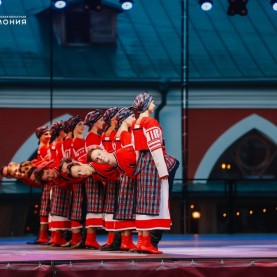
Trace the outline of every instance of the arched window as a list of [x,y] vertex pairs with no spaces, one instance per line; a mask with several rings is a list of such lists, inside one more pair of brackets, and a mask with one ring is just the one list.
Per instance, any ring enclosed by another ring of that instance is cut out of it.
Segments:
[[246,179],[263,178],[272,179],[277,177],[277,158],[276,156],[277,152],[276,145],[270,140],[257,130],[253,129],[244,135],[236,141],[220,156],[212,170],[209,178],[214,179],[228,178],[237,179]]

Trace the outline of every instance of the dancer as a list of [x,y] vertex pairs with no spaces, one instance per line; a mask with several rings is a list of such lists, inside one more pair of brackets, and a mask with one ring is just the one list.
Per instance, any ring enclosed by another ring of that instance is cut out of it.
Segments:
[[[57,246],[61,246],[67,243],[67,239],[65,237],[65,232],[70,230],[70,222],[69,218],[71,195],[71,189],[70,189],[64,185],[65,180],[57,177],[61,177],[57,175],[52,182],[51,199],[50,212],[49,225],[49,229],[51,232],[51,238],[49,244]],[[59,165],[59,157],[61,152],[63,142],[66,134],[63,130],[64,125],[63,121],[57,121],[52,124],[50,128],[51,136],[51,142],[50,146],[51,152],[51,156],[54,162],[48,166],[54,169],[56,173]]]
[[[85,187],[87,202],[86,227],[87,232],[85,244],[87,248],[99,249],[100,246],[96,239],[97,228],[103,228],[103,216],[102,218],[105,191],[104,193],[104,187],[102,182],[92,178],[88,177],[85,183]],[[88,127],[88,131],[87,135],[85,139],[85,145],[87,153],[92,147],[102,145],[102,141],[101,137],[104,129],[105,122],[103,118],[103,112],[99,109],[97,109],[88,113],[85,118],[85,123]],[[82,161],[85,162],[85,160]]]
[[161,126],[156,119],[149,117],[153,113],[155,108],[155,104],[152,96],[147,93],[139,93],[134,100],[133,106],[137,111],[139,116],[133,127],[133,134],[135,150],[139,151],[139,155],[136,167],[135,174],[137,178],[137,185],[136,206],[135,210],[136,216],[136,228],[138,231],[138,239],[137,250],[155,254],[163,253],[151,244],[151,230],[160,229],[169,230],[171,226],[171,220],[169,210],[169,186],[168,181],[169,173],[168,169],[172,168],[176,164],[176,159],[166,154],[163,135]]
[[102,138],[102,144],[105,150],[106,149],[110,153],[115,151],[114,140],[116,134],[117,122],[116,116],[119,109],[118,107],[113,107],[108,109],[107,109],[103,115],[103,119],[105,122],[104,133],[103,131]]
[[[120,250],[121,238],[120,233],[115,233],[114,230],[114,218],[113,220],[114,207],[116,203],[116,199],[118,191],[119,184],[119,180],[114,180],[108,182],[105,186],[105,199],[103,209],[103,220],[104,226],[103,226],[108,233],[107,242],[99,248],[102,251],[113,251]],[[106,110],[103,116],[105,123],[105,131],[102,135],[102,144],[105,150],[112,154],[115,150],[116,146],[115,141],[115,137],[117,130],[116,131],[117,126],[117,122],[116,115],[119,109],[118,107],[113,107]]]
[[[49,242],[48,233],[48,220],[50,205],[50,197],[51,183],[45,183],[42,187],[41,201],[40,206],[40,225],[39,238],[34,241],[28,241],[27,244],[44,244]],[[50,144],[51,135],[48,126],[41,126],[36,129],[35,133],[39,141],[39,145],[37,153],[37,159],[33,162],[40,164],[41,166],[50,162],[51,159]]]
[[20,164],[19,164],[15,162],[11,162],[7,165],[2,167],[1,170],[1,174],[3,177],[10,178],[14,178],[18,179],[22,177],[23,177],[23,173],[22,175],[19,170]]
[[[85,204],[84,191],[84,179],[79,183],[75,183],[71,186],[72,188],[71,211],[70,215],[71,223],[72,239],[69,244],[63,246],[70,246],[73,248],[84,248],[83,238],[86,234],[83,234],[84,220],[86,212]],[[66,157],[71,157],[76,160],[86,156],[85,143],[83,136],[85,129],[84,120],[81,116],[77,115],[70,118],[68,130],[71,134],[71,153],[68,148],[67,151]]]
[[[132,232],[135,228],[135,216],[133,212],[134,200],[134,190],[135,180],[133,175],[136,162],[136,155],[133,147],[131,144],[131,136],[129,129],[135,119],[135,116],[133,110],[129,108],[121,108],[117,114],[118,129],[115,137],[121,142],[121,147],[112,153],[106,151],[99,148],[97,149],[92,149],[90,153],[88,153],[88,159],[90,159],[101,164],[108,164],[118,169],[121,175],[117,199],[114,206],[115,208],[113,212],[113,228],[117,231],[121,231],[121,242],[118,249],[125,250],[130,250],[136,248],[132,241]],[[113,249],[113,245],[109,246]]]

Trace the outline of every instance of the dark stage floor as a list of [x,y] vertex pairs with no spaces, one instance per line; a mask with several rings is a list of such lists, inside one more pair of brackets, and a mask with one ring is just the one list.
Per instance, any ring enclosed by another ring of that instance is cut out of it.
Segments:
[[[103,270],[107,270],[122,271],[125,267],[134,270],[134,265],[139,265],[139,271],[133,277],[139,272],[143,273],[145,269],[152,272],[153,268],[156,275],[163,276],[159,273],[171,272],[173,270],[182,270],[176,275],[183,276],[241,276],[238,270],[245,270],[246,276],[276,276],[277,268],[277,234],[244,234],[242,235],[165,235],[159,247],[165,254],[158,255],[131,253],[119,251],[117,252],[105,252],[96,250],[63,248],[59,247],[36,245],[27,245],[25,242],[31,238],[16,238],[0,239],[0,274],[4,269],[4,272],[13,267],[19,267],[15,264],[24,264],[33,263],[34,269],[41,268],[41,265],[52,265],[49,270],[53,271],[53,265],[56,265],[55,276],[68,276],[68,268],[75,268],[74,272],[85,269],[82,267],[94,264],[93,270],[102,271],[100,276],[104,276]],[[97,237],[100,244],[104,244],[106,237],[102,235]],[[200,268],[202,273],[198,275]],[[134,242],[136,241],[134,234]],[[161,272],[161,264],[163,269]]]

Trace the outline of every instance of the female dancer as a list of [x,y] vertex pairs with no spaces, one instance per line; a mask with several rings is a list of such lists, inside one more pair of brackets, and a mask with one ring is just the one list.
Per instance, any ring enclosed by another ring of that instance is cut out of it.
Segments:
[[138,231],[138,239],[137,250],[139,251],[157,254],[163,253],[151,244],[151,231],[159,229],[165,230],[169,230],[171,226],[171,220],[169,210],[169,182],[168,184],[169,170],[176,164],[176,159],[166,154],[162,129],[158,121],[150,116],[154,112],[155,104],[152,96],[147,93],[139,93],[134,100],[132,108],[136,109],[139,115],[133,127],[133,134],[135,150],[139,152],[139,155],[136,167],[135,174],[137,178],[137,189],[135,213],[136,213],[136,228]]
[[[117,114],[118,131],[116,133],[115,137],[117,140],[117,148],[115,152],[111,153],[100,148],[91,150],[88,154],[88,159],[101,164],[108,164],[112,166],[120,172],[120,181],[117,198],[114,206],[113,215],[113,221],[107,222],[110,226],[112,223],[113,230],[121,232],[121,243],[119,248],[122,250],[130,250],[136,248],[132,241],[132,230],[135,229],[135,216],[133,212],[134,198],[134,190],[135,180],[133,175],[136,162],[136,155],[133,147],[131,144],[131,136],[129,129],[135,119],[133,109],[129,108],[121,108]],[[119,148],[119,141],[121,145]]]

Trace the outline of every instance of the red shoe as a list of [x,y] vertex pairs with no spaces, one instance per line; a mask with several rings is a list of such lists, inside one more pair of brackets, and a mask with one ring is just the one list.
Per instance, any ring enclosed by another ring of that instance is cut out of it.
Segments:
[[82,236],[81,232],[72,232],[72,236],[71,245],[72,246],[79,244],[82,240]]
[[100,246],[98,242],[96,240],[96,234],[87,234],[86,241],[85,240],[85,245],[87,248],[98,249],[100,248]]
[[138,239],[137,244],[135,248],[137,251],[141,251],[142,239],[143,238],[142,235],[138,235]]
[[149,253],[152,254],[163,254],[163,252],[154,247],[151,243],[151,240],[150,235],[148,236],[143,236],[142,239],[142,243],[140,247],[140,251],[143,252]]
[[55,240],[56,232],[55,231],[51,231],[51,237],[49,243],[50,245],[54,245],[55,244]]
[[37,242],[42,244],[44,243],[48,243],[49,240],[48,235],[48,230],[41,230],[39,236],[39,237],[37,241]]
[[55,234],[54,245],[57,246],[61,246],[67,243],[67,242],[63,236],[63,231],[58,231],[54,232],[57,234]]
[[120,247],[121,250],[128,251],[132,249],[135,249],[136,247],[136,246],[132,241],[132,236],[122,236],[122,241]]
[[111,245],[113,243],[114,237],[114,232],[110,231],[109,230],[106,244],[109,245]]

